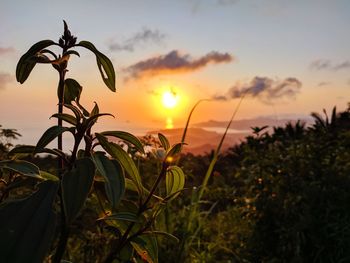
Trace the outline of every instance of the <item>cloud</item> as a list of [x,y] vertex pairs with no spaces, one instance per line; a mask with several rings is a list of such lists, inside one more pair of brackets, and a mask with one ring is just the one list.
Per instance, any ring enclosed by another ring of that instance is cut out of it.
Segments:
[[213,51],[201,57],[194,59],[188,54],[181,54],[178,50],[174,50],[166,54],[153,57],[136,63],[124,69],[131,77],[136,78],[141,77],[145,75],[168,74],[196,71],[210,64],[228,63],[234,60],[233,56],[228,53],[222,53]]
[[11,53],[12,53],[16,50],[12,47],[0,47],[0,55],[8,54]]
[[261,77],[255,76],[249,83],[237,84],[229,89],[226,95],[222,96],[215,95],[213,98],[215,100],[226,100],[243,97],[243,95],[247,96],[256,97],[262,101],[267,103],[273,100],[285,97],[294,97],[299,91],[302,85],[301,81],[296,78],[286,78],[283,80],[276,80],[266,77]]
[[336,71],[344,69],[350,68],[350,61],[348,60],[342,61],[344,62],[339,62],[335,63],[330,60],[324,59],[319,59],[312,62],[311,61],[310,67],[311,69],[316,70],[331,70]]
[[[196,0],[191,0],[188,2],[190,2],[192,6],[191,11],[192,9],[192,13],[196,13],[198,12],[205,7],[210,8],[217,6],[219,7],[224,6],[224,7],[235,4],[240,1],[238,0],[219,0],[208,2],[210,1]],[[209,4],[211,5],[208,5]]]
[[141,31],[136,33],[131,37],[122,42],[113,42],[109,45],[109,49],[112,51],[125,51],[132,52],[134,51],[136,47],[140,46],[145,43],[161,44],[160,43],[165,39],[166,35],[162,33],[158,30],[154,30],[146,28],[143,28]]
[[327,86],[331,84],[331,82],[322,81],[324,82],[320,82],[316,85],[319,87],[323,86]]
[[5,89],[6,85],[11,82],[14,81],[14,77],[11,75],[7,73],[0,72],[0,90]]

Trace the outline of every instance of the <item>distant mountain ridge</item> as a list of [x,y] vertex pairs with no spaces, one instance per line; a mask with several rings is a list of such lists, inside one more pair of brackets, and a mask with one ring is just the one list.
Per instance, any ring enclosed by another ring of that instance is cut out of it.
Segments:
[[[190,152],[196,155],[201,155],[209,153],[213,150],[215,150],[222,137],[223,133],[218,132],[214,129],[206,130],[206,128],[221,128],[220,131],[227,126],[228,122],[224,121],[208,120],[210,121],[193,124],[188,130],[185,142],[188,144],[184,146],[183,152]],[[227,134],[221,150],[224,151],[233,146],[243,141],[247,136],[252,134],[252,130],[251,127],[256,127],[269,126],[270,130],[274,127],[283,126],[289,122],[296,123],[296,119],[276,119],[265,117],[264,118],[260,117],[260,118],[236,120],[233,121],[230,128],[235,130],[235,132]],[[181,141],[183,132],[183,128],[176,128],[172,129],[164,129],[151,131],[147,133],[155,136],[159,133],[164,134],[169,140],[173,144]],[[300,120],[308,125],[310,124],[310,120],[305,118]]]

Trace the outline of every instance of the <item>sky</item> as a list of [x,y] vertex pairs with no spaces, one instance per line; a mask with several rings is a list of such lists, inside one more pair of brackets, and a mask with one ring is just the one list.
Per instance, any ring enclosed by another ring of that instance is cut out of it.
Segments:
[[[229,119],[241,96],[246,95],[236,119],[246,119],[264,116],[301,118],[313,112],[322,112],[323,107],[329,112],[334,105],[340,110],[346,109],[350,93],[350,0],[297,0],[293,1],[277,0],[130,0],[126,1],[112,0],[43,1],[39,0],[0,0],[0,124],[6,128],[15,128],[22,134],[21,143],[34,143],[48,127],[55,125],[55,120],[49,117],[57,111],[57,72],[49,65],[37,65],[24,85],[16,82],[15,71],[18,60],[34,43],[44,39],[58,40],[63,32],[63,19],[67,22],[70,30],[79,40],[89,40],[113,61],[117,77],[117,90],[114,94],[105,86],[99,74],[94,55],[79,48],[81,58],[71,56],[66,77],[75,78],[83,87],[81,102],[90,110],[96,101],[102,112],[111,112],[116,118],[107,117],[99,121],[97,129],[130,131],[139,135],[147,131],[173,127],[183,127],[193,105],[200,99],[212,99],[198,106],[193,116],[192,123],[204,122],[210,120],[225,121]],[[175,95],[177,104],[172,108],[168,108],[161,103],[165,91]]]

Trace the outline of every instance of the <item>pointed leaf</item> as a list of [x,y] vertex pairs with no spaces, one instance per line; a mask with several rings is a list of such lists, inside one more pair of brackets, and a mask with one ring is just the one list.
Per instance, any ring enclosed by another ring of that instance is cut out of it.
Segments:
[[170,149],[170,144],[168,140],[163,134],[159,133],[158,132],[158,137],[160,142],[162,146],[165,150],[166,151],[168,151],[169,147]]
[[58,113],[54,114],[50,117],[58,118],[56,119],[62,119],[62,120],[67,122],[75,126],[77,125],[77,121],[75,117],[69,114],[63,113],[60,114]]
[[70,170],[63,175],[62,184],[62,188],[64,204],[65,211],[68,223],[71,223],[76,217],[82,208],[89,193],[92,186],[95,172],[95,168],[93,163],[90,158],[84,158],[76,160],[71,170]]
[[131,222],[139,222],[137,215],[135,213],[127,212],[120,212],[118,213],[112,214],[109,216],[98,219],[101,220],[119,220]]
[[143,146],[139,139],[135,136],[127,132],[121,131],[105,131],[100,133],[101,134],[105,136],[110,136],[118,138],[130,143],[136,147],[138,151],[142,152],[140,153],[145,153],[144,150]]
[[35,165],[29,162],[22,160],[8,160],[4,161],[0,161],[0,168],[1,168],[13,171],[22,175],[27,176],[33,177],[39,179],[43,179],[40,175],[40,173],[39,168]]
[[146,231],[142,233],[145,234],[151,234],[164,236],[168,238],[173,240],[178,243],[180,242],[178,238],[175,236],[169,233],[162,231]]
[[69,128],[65,127],[57,126],[53,126],[44,132],[44,133],[37,143],[35,152],[44,148],[52,141],[58,136],[63,133],[70,130]]
[[36,56],[36,54],[47,47],[55,44],[56,43],[51,40],[42,40],[33,45],[20,59],[17,65],[16,70],[16,77],[17,81],[23,84],[26,80],[37,63],[32,59]]
[[105,180],[105,190],[112,207],[116,208],[124,194],[125,190],[125,182],[123,170],[118,162],[111,160],[101,153],[93,153],[92,157],[97,169],[104,178]]
[[131,178],[135,183],[138,189],[139,194],[142,196],[143,194],[143,187],[142,185],[140,176],[136,166],[134,162],[131,158],[122,148],[122,147],[114,143],[108,141],[103,135],[97,134],[96,135],[96,136],[99,142],[104,149],[108,153],[119,162],[126,172]]
[[116,88],[115,87],[115,73],[113,65],[109,58],[99,51],[96,48],[91,42],[85,41],[80,41],[77,46],[81,46],[86,48],[93,52],[96,56],[97,64],[103,80],[107,87],[114,92],[115,92]]
[[45,148],[41,149],[37,149],[37,151],[35,151],[36,147],[35,146],[27,145],[19,145],[21,146],[17,146],[11,150],[8,154],[10,155],[8,156],[15,156],[19,154],[31,154],[29,155],[36,153],[46,153],[61,157],[65,159],[66,157],[66,155],[61,151],[57,149],[51,149]]
[[133,247],[142,260],[149,263],[157,263],[158,261],[158,247],[156,238],[152,235],[143,235],[137,237],[130,242]]
[[83,88],[82,87],[76,80],[69,78],[67,78],[64,83],[65,86],[64,91],[64,103],[67,104],[71,104],[72,101],[76,101],[79,102],[81,93]]
[[[183,189],[185,182],[185,176],[181,168],[177,166],[172,166],[170,167],[169,167],[166,173],[166,188],[167,194],[168,196]],[[172,198],[172,199],[176,197],[178,195],[174,195]]]
[[0,207],[0,262],[22,263],[23,262],[32,263],[43,262],[46,255],[51,246],[51,242],[55,231],[56,217],[52,209],[52,205],[57,192],[58,184],[51,181],[45,181],[39,185],[39,190],[27,198],[3,203]]

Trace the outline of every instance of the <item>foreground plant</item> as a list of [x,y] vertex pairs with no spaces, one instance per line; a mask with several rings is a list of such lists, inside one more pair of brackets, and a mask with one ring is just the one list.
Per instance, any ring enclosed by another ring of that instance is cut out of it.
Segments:
[[[52,262],[57,263],[63,258],[70,260],[67,251],[67,243],[76,220],[82,213],[87,200],[98,200],[100,207],[96,213],[104,216],[93,219],[104,229],[108,229],[114,236],[106,250],[104,262],[137,260],[138,257],[148,262],[157,262],[157,242],[156,235],[163,235],[174,238],[171,234],[158,231],[154,228],[157,217],[162,211],[166,203],[175,198],[184,187],[184,175],[181,169],[173,164],[181,150],[181,142],[171,147],[167,139],[160,134],[159,139],[164,149],[161,169],[150,190],[146,189],[133,158],[125,151],[121,145],[111,141],[112,138],[123,141],[135,149],[140,155],[144,154],[144,147],[136,136],[123,131],[92,132],[98,118],[112,114],[100,113],[97,103],[90,112],[80,104],[80,97],[83,89],[77,81],[66,77],[68,63],[71,55],[80,55],[74,48],[83,47],[93,52],[96,56],[97,64],[103,80],[110,90],[115,91],[115,72],[111,61],[88,41],[76,42],[77,38],[72,35],[64,21],[64,33],[57,43],[50,40],[43,40],[33,45],[21,58],[18,63],[16,73],[17,81],[24,83],[37,63],[51,64],[59,73],[58,92],[58,112],[51,116],[58,119],[58,124],[46,130],[35,146],[17,146],[9,152],[11,159],[0,162],[1,178],[5,183],[9,198],[0,205],[0,262],[42,262],[49,252]],[[50,173],[21,158],[43,153],[58,157],[58,166],[55,173]],[[70,156],[62,151],[62,133],[70,133],[74,140]],[[161,196],[156,195],[161,181],[165,181],[166,193]],[[14,198],[22,188],[33,192],[20,199]],[[50,46],[59,46],[63,52],[59,55],[46,48]],[[59,148],[51,149],[46,146],[57,138]]]

